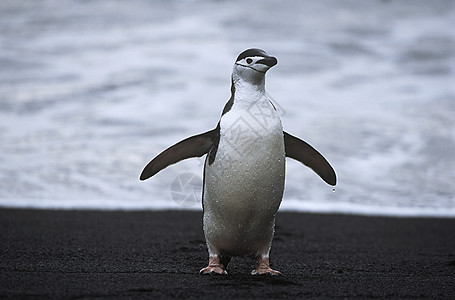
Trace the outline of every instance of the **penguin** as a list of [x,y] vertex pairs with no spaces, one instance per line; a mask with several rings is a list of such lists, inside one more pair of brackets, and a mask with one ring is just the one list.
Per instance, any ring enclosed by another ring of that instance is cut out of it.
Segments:
[[147,164],[140,175],[140,180],[146,180],[168,166],[184,159],[206,155],[204,167],[202,200],[203,212],[203,228],[209,256],[208,266],[200,270],[200,274],[227,274],[227,266],[233,256],[254,255],[257,259],[257,266],[250,274],[257,275],[267,274],[274,275],[282,275],[279,271],[271,269],[269,255],[275,228],[275,218],[283,197],[285,180],[285,157],[295,159],[311,169],[330,185],[336,185],[336,174],[329,162],[316,150],[306,142],[284,131],[276,108],[265,90],[265,75],[268,70],[277,64],[277,59],[260,49],[253,48],[242,51],[234,63],[231,79],[231,97],[225,105],[218,123],[214,129],[185,139],[163,151]]

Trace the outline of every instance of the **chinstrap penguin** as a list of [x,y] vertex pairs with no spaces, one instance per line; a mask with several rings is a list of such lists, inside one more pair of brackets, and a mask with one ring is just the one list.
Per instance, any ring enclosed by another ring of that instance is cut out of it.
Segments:
[[215,129],[188,138],[172,146],[161,153],[146,165],[140,176],[140,180],[146,180],[168,166],[186,158],[207,156],[205,160],[202,202],[203,208],[203,227],[209,254],[209,264],[199,272],[203,274],[227,274],[226,268],[232,256],[255,255],[258,260],[257,267],[251,274],[267,274],[278,275],[282,273],[270,268],[269,255],[275,227],[275,217],[283,197],[285,177],[285,157],[296,159],[312,169],[326,182],[331,185],[336,185],[336,176],[334,170],[323,156],[307,143],[283,131],[281,121],[274,105],[265,90],[265,73],[277,63],[277,59],[258,49],[247,49],[239,55],[233,67],[231,93],[231,97],[224,107],[220,120]]

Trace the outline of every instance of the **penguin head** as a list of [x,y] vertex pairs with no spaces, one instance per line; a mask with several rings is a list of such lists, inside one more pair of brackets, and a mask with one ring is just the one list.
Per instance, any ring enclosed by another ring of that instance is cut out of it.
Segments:
[[239,77],[242,79],[251,83],[258,83],[263,81],[266,72],[272,67],[277,64],[277,60],[274,56],[269,56],[266,52],[260,49],[252,48],[244,51],[238,56],[234,65],[233,72],[233,77]]

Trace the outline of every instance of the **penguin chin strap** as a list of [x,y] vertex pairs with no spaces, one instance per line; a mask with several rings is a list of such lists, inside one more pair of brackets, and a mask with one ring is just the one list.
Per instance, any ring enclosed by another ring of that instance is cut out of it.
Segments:
[[249,68],[257,72],[264,74],[267,72],[265,71],[261,71],[254,68],[250,66],[245,65],[237,63],[236,64],[236,65],[244,67]]

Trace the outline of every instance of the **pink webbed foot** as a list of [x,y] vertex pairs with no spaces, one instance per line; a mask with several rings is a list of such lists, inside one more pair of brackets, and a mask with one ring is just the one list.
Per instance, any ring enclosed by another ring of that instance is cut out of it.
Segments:
[[222,275],[227,275],[227,271],[226,271],[224,266],[221,262],[219,256],[215,255],[209,257],[209,265],[206,267],[200,270],[199,274]]
[[276,276],[282,275],[282,273],[276,270],[271,269],[270,267],[269,258],[267,257],[260,256],[258,260],[258,265],[256,269],[251,272],[252,275],[262,275],[267,274],[271,275]]
[[199,273],[202,275],[204,274],[217,275],[227,275],[227,271],[220,265],[210,265],[206,267],[202,269],[201,269]]

